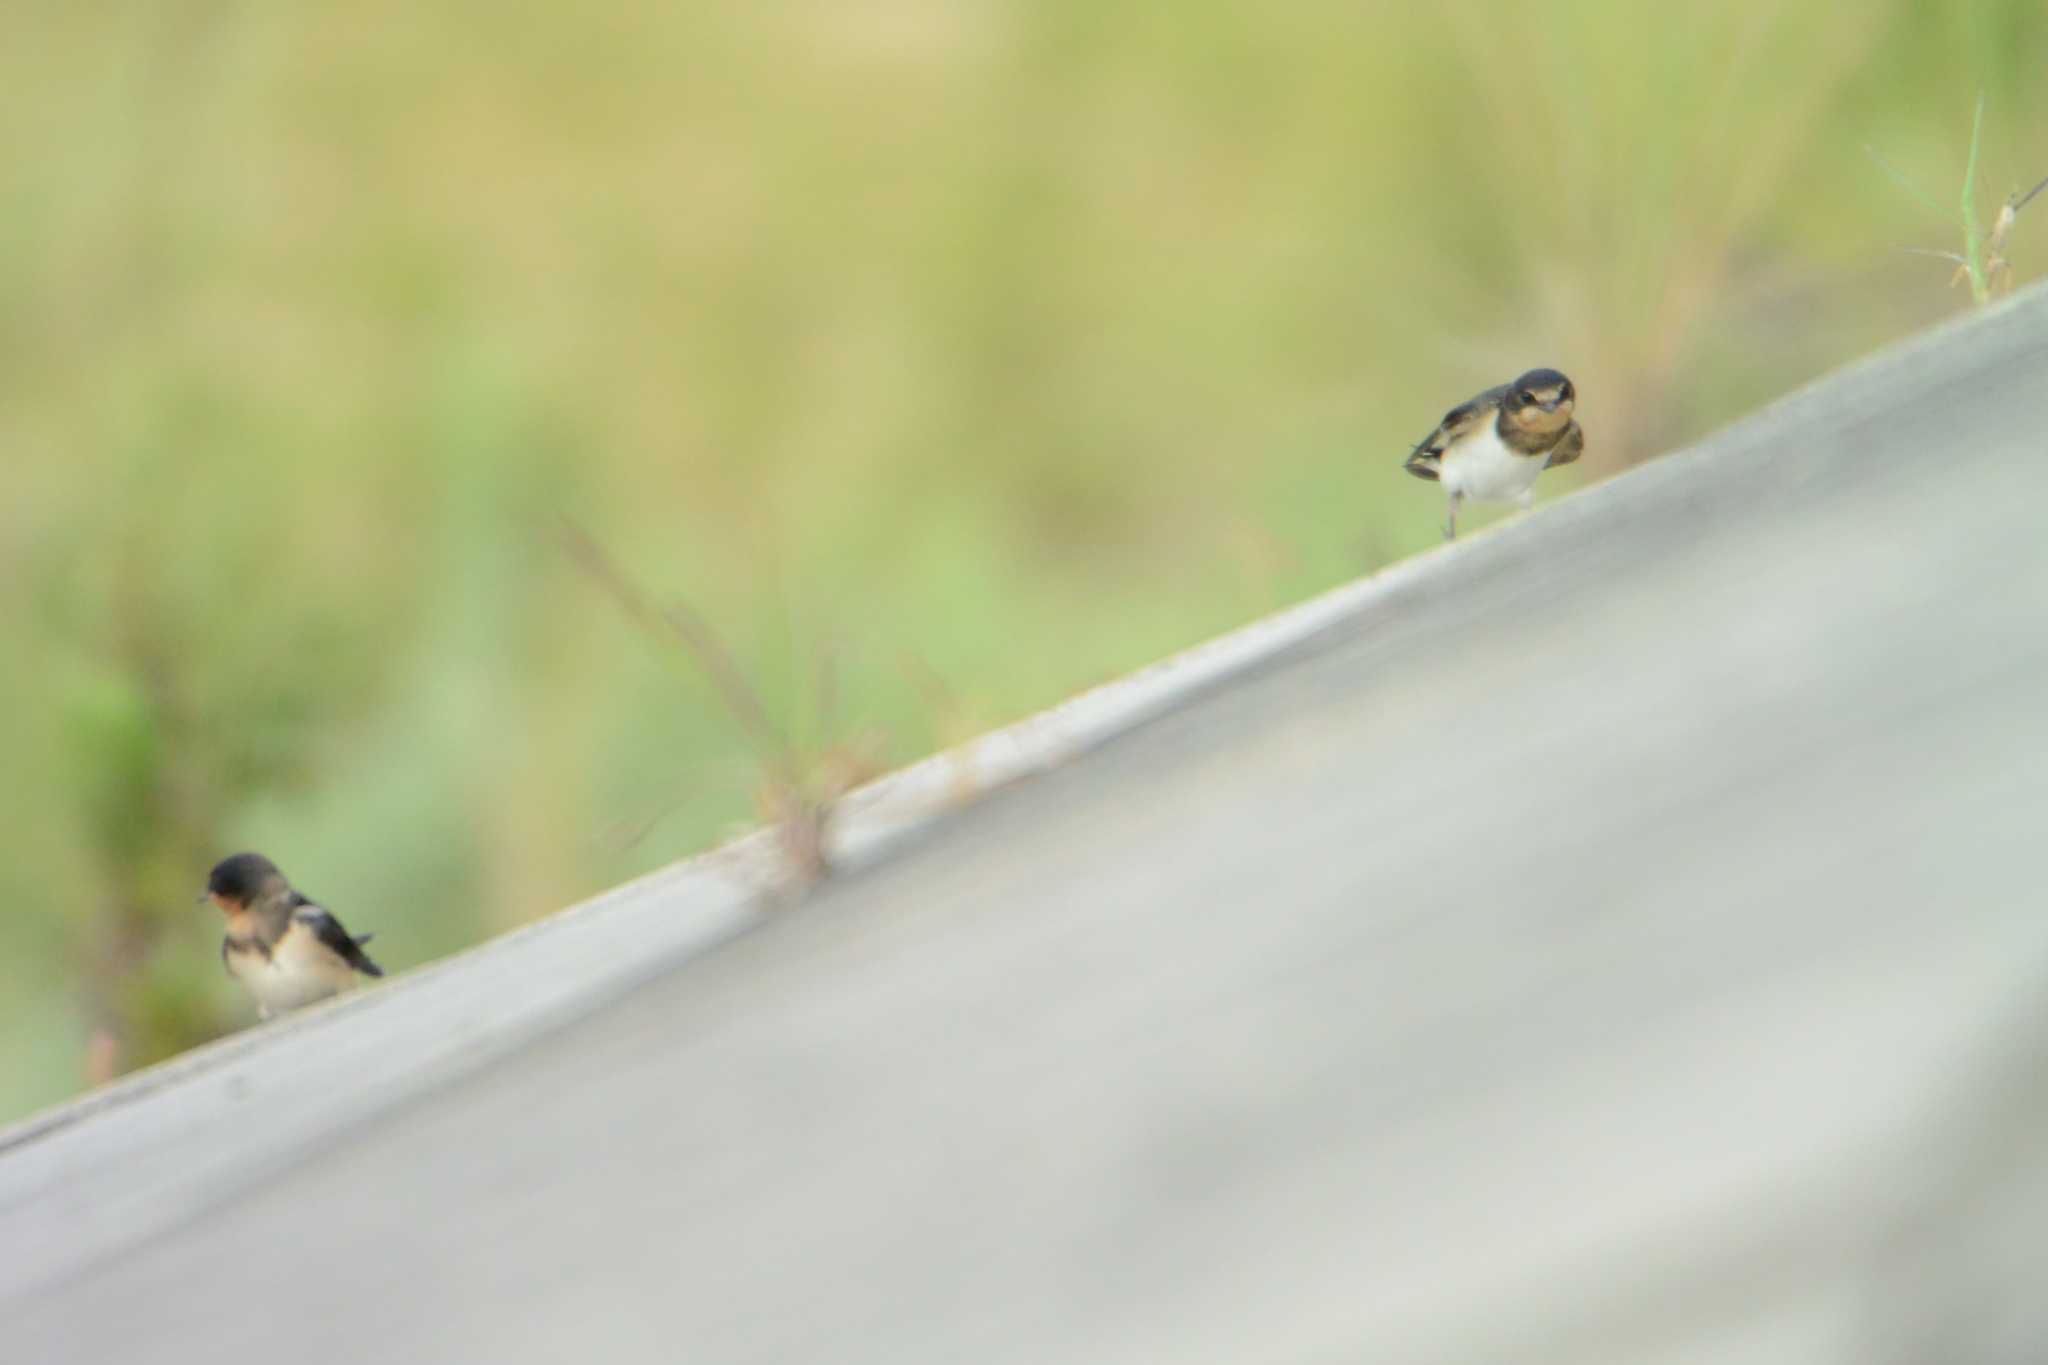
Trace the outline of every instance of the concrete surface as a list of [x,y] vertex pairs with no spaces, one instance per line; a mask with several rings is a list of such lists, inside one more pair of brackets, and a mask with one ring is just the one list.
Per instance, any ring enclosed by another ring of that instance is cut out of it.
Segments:
[[[0,1360],[1009,1361],[2019,1362],[2048,1358],[2039,1230],[2048,1214],[2048,927],[2036,864],[2048,836],[2048,543],[2048,295],[2038,292],[1855,367],[1681,454],[1329,598],[1149,681],[1144,699],[1015,767],[1038,775],[938,820],[871,807],[863,865],[792,910],[761,917],[747,877],[701,864],[381,992],[254,1035],[0,1138]],[[617,947],[673,912],[653,963],[621,963]],[[545,1010],[526,1007],[557,953],[577,983]]]

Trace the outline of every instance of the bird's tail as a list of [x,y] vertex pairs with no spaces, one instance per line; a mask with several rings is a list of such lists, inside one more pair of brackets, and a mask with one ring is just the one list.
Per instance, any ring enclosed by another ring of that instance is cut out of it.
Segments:
[[371,977],[384,977],[383,969],[362,951],[362,947],[376,937],[372,932],[353,937],[356,948],[353,965],[356,969]]
[[1441,453],[1433,450],[1426,443],[1413,449],[1404,464],[1405,470],[1419,478],[1435,481],[1440,479],[1441,461]]

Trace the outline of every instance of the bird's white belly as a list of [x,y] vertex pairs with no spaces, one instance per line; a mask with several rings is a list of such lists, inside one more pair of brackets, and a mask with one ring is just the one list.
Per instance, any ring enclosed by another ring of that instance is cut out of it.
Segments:
[[1490,424],[1449,449],[1441,459],[1440,480],[1446,492],[1481,502],[1525,502],[1546,462],[1544,456],[1519,455],[1502,442],[1496,430]]
[[290,933],[281,940],[270,960],[248,957],[237,959],[234,974],[242,981],[266,1012],[290,1011],[337,993],[353,985],[351,972],[337,969],[330,956],[308,946],[308,935]]

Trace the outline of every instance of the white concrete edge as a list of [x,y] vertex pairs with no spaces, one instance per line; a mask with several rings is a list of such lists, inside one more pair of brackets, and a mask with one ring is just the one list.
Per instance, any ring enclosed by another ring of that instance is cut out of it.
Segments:
[[[144,1230],[164,1230],[234,1187],[244,1187],[328,1134],[474,1070],[617,996],[646,976],[759,922],[778,865],[773,832],[762,830],[644,876],[584,902],[340,1001],[222,1039],[0,1129],[0,1216],[70,1180],[91,1182],[94,1159],[144,1160],[166,1127],[217,1127],[219,1160],[154,1183],[145,1207],[93,1208],[82,1198],[73,1246],[40,1249],[34,1283],[49,1283]],[[1271,659],[1514,530],[1529,518],[1515,518],[1333,589],[878,779],[843,798],[832,822],[832,857],[846,868],[871,862],[959,805],[1061,764],[1179,706],[1201,690]],[[1544,505],[1570,503],[1583,518],[1603,502],[1678,474],[1736,435],[1854,372],[1900,362],[1903,356],[2045,295],[2044,285],[1896,344],[1814,381],[1695,445]],[[235,1121],[234,1111],[258,1091],[267,1092],[261,1125]],[[16,1274],[0,1294],[28,1288]],[[395,1035],[405,1039],[401,1056],[387,1046]],[[374,1012],[380,1028],[359,1028]]]
[[[1206,686],[1265,661],[1428,573],[1438,572],[1475,544],[1526,522],[1522,517],[1506,519],[1445,545],[1426,550],[1199,644],[952,748],[934,753],[852,791],[838,803],[831,828],[831,857],[843,866],[863,864],[948,811],[1018,779],[1046,771],[1171,709]],[[605,915],[616,903],[674,882],[706,875],[751,902],[769,881],[775,856],[772,831],[763,829],[666,866],[573,906],[402,974],[357,996],[214,1041],[0,1128],[0,1156],[41,1134],[172,1084],[300,1028],[316,1027],[489,954],[525,951],[539,940]],[[1892,363],[1961,329],[2048,296],[2045,280],[1977,312],[1965,313],[1814,379],[1699,441],[1542,504],[1529,518],[1570,501],[1582,516],[1605,495],[1659,476],[1670,477],[1746,427],[1764,421],[1846,375]],[[688,946],[699,934],[683,929],[671,946]]]

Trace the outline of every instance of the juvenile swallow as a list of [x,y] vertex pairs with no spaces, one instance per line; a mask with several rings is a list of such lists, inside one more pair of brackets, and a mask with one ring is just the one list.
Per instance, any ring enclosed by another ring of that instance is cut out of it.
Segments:
[[1552,368],[1531,369],[1510,384],[1489,389],[1448,412],[1428,438],[1414,447],[1404,467],[1418,477],[1441,482],[1448,497],[1445,539],[1454,539],[1457,514],[1463,501],[1511,503],[1525,510],[1533,504],[1535,479],[1545,468],[1574,462],[1583,451],[1583,432],[1573,417],[1576,393],[1569,378]]
[[384,971],[361,950],[373,936],[352,937],[335,917],[294,889],[273,862],[258,853],[241,853],[221,861],[211,871],[201,900],[210,900],[226,914],[226,932],[221,951],[224,968],[253,994],[263,1017],[304,1006],[353,987],[357,973],[380,978]]

